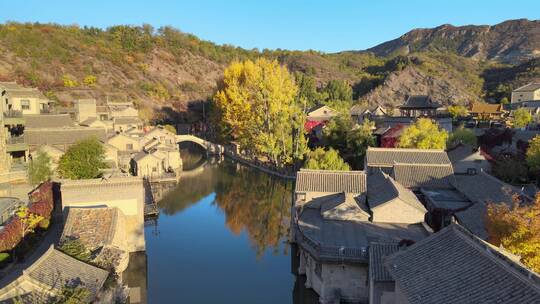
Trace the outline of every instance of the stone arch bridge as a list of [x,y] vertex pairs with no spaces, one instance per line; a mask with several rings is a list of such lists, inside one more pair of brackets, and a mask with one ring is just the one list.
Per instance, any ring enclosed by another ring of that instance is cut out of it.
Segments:
[[199,145],[200,146],[207,151],[207,154],[212,155],[219,155],[223,154],[224,150],[223,146],[210,142],[206,140],[193,135],[176,135],[176,141],[178,144],[182,142],[192,142]]

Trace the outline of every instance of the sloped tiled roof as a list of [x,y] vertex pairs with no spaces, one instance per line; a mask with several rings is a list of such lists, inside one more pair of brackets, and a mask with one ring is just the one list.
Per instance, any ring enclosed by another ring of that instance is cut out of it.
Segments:
[[[419,211],[426,212],[426,210],[417,198],[412,192],[401,185],[392,178],[381,171],[376,171],[368,177],[368,203],[370,208],[374,209],[395,199],[399,199],[408,205],[419,210]],[[399,210],[395,211],[399,213]]]
[[538,303],[540,298],[540,277],[519,264],[513,261],[495,247],[486,243],[474,236],[458,225],[453,224],[404,250],[396,253],[386,260],[385,266],[410,304],[423,303],[473,303],[477,304],[490,303]]
[[514,90],[513,92],[530,92],[535,91],[539,89],[540,89],[540,83],[530,83],[526,85],[525,85]]
[[415,95],[408,97],[408,98],[404,104],[399,107],[401,109],[411,109],[426,108],[430,108],[435,109],[440,107],[440,104],[432,100],[432,98],[428,95]]
[[112,244],[117,227],[116,226],[120,216],[123,216],[118,208],[111,208],[104,207],[100,208],[68,208],[67,216],[62,234],[61,240],[67,240],[73,238],[79,239],[86,247],[92,250],[99,247]]
[[142,124],[142,120],[140,118],[136,117],[115,117],[114,120],[114,124]]
[[448,164],[441,165],[437,164],[420,164],[400,163],[396,163],[393,168],[392,177],[400,184],[408,188],[450,188],[452,187],[451,183],[454,178],[452,165]]
[[365,203],[365,197],[361,196],[356,198],[354,194],[348,193],[340,193],[340,194],[331,196],[330,198],[320,204],[320,208],[321,216],[326,219],[341,220],[353,220],[368,221],[370,216],[369,211]]
[[372,242],[369,246],[369,278],[376,282],[390,282],[394,281],[394,280],[384,266],[384,258],[393,254],[399,251],[398,243],[386,243]]
[[364,193],[366,190],[366,174],[362,171],[342,171],[320,170],[311,170],[303,169],[297,172],[296,187],[295,192],[318,192],[341,193],[343,192],[348,193]]
[[501,113],[503,109],[503,105],[501,104],[496,104],[482,103],[476,102],[471,105],[469,112],[476,113],[494,114]]
[[[513,201],[512,198],[515,194],[521,194],[519,190],[508,184],[507,184],[493,176],[484,172],[480,172],[479,174],[473,175],[456,175],[452,183],[457,190],[462,193],[473,202],[478,201],[500,203],[505,203],[511,206]],[[526,197],[528,199],[532,198]]]
[[393,166],[394,163],[408,163],[431,164],[450,164],[449,158],[444,150],[430,149],[432,150],[416,149],[386,148],[368,147],[366,154],[367,166]]
[[32,279],[47,286],[52,289],[59,290],[67,284],[74,284],[78,286],[83,286],[92,292],[93,295],[101,289],[109,273],[104,270],[85,263],[67,255],[55,249],[51,246],[48,251],[41,256],[37,261],[24,272],[27,275]]
[[74,126],[73,122],[69,114],[49,114],[45,115],[24,115],[26,123],[26,128],[55,128],[70,127]]
[[103,128],[77,127],[70,128],[58,128],[36,129],[25,129],[25,140],[28,145],[41,145],[45,144],[54,145],[72,144],[78,141],[92,137],[94,137],[101,141],[106,140],[106,130]]

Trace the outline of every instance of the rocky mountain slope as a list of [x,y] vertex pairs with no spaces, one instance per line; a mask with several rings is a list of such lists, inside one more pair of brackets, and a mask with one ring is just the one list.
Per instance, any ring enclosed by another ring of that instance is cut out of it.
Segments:
[[157,29],[144,25],[139,27],[117,26],[105,30],[94,28],[48,24],[29,24],[9,23],[0,25],[0,80],[16,80],[30,86],[37,86],[60,104],[68,104],[77,98],[94,97],[101,103],[108,99],[131,100],[137,104],[144,119],[193,120],[196,116],[185,113],[213,96],[224,68],[233,60],[253,59],[262,56],[275,59],[288,66],[291,71],[312,75],[321,85],[332,79],[344,79],[352,85],[357,101],[396,106],[402,102],[409,94],[431,94],[444,104],[460,103],[464,104],[477,100],[499,101],[508,95],[511,88],[539,78],[539,59],[534,59],[540,49],[540,21],[514,20],[491,26],[454,27],[446,25],[432,29],[414,30],[395,40],[384,43],[367,51],[326,54],[317,52],[250,50],[224,45],[220,46],[168,27]]
[[480,26],[469,25],[457,27],[447,24],[431,29],[415,29],[396,39],[384,43],[367,50],[379,56],[388,56],[394,54],[404,55],[421,51],[433,51],[448,52],[479,60],[494,60],[506,63],[519,63],[540,56],[540,20],[530,21],[526,19],[506,21],[493,26],[484,25]]

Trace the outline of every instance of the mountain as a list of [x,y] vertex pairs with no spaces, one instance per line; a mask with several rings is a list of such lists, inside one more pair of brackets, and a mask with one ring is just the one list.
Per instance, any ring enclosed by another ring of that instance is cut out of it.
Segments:
[[456,27],[445,25],[432,29],[416,29],[398,38],[364,51],[352,51],[329,54],[312,51],[264,50],[248,50],[228,45],[217,45],[170,27],[155,29],[148,25],[138,26],[114,26],[107,29],[50,24],[14,23],[0,24],[0,80],[16,80],[26,85],[39,87],[51,99],[68,106],[76,98],[95,98],[100,102],[117,99],[134,101],[144,120],[192,121],[198,119],[200,105],[212,97],[225,67],[232,61],[264,57],[278,60],[292,71],[311,75],[320,86],[332,79],[342,79],[350,83],[357,101],[394,107],[403,102],[408,94],[430,94],[444,104],[466,104],[474,100],[497,102],[508,96],[512,88],[530,81],[540,81],[539,55],[540,45],[540,21],[512,20],[492,26],[474,26]]
[[447,24],[431,29],[416,29],[409,32],[396,39],[378,45],[367,50],[379,56],[387,56],[399,54],[404,55],[415,52],[426,51],[450,52],[462,56],[482,60],[493,60],[505,63],[519,63],[540,56],[540,20],[535,20],[520,19],[506,21],[493,26],[484,25],[480,26],[470,25],[457,27]]

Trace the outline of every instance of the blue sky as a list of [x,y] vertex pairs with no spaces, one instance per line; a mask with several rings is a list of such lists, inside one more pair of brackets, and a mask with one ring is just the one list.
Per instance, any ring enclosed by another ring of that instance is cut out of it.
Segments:
[[376,1],[350,0],[321,1],[317,0],[278,0],[270,1],[240,0],[160,1],[136,0],[126,1],[78,0],[62,1],[24,0],[16,1],[0,0],[0,21],[47,22],[105,27],[117,24],[139,25],[145,23],[155,26],[170,25],[208,40],[221,44],[226,43],[248,48],[314,49],[329,52],[365,49],[382,42],[396,38],[413,28],[432,27],[447,23],[456,25],[475,24],[494,24],[504,20],[521,18],[540,19],[540,0],[534,0],[453,0],[400,0],[380,0]]

